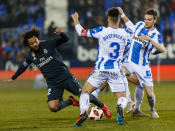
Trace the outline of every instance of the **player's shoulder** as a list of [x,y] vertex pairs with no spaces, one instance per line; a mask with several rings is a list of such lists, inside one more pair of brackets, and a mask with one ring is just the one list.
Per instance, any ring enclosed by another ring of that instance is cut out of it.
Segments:
[[45,43],[49,40],[40,40],[40,44],[39,42],[40,46],[40,47],[44,45],[45,45]]
[[41,44],[42,43],[46,42],[46,40],[40,40]]
[[161,37],[161,35],[159,31],[158,31],[156,27],[150,32],[153,34],[155,35],[153,36],[160,37]]
[[98,26],[92,29],[93,34],[94,33],[102,32],[105,28],[104,26]]
[[144,27],[145,23],[142,21],[140,21],[136,23],[135,26],[136,30],[140,27]]
[[156,26],[153,31],[155,33],[159,35],[160,35],[160,33],[157,29]]
[[144,25],[145,24],[144,21],[139,21],[134,25]]
[[158,39],[162,39],[162,37],[159,31],[155,28],[153,33],[155,33]]
[[129,34],[132,35],[134,32],[129,28],[124,28],[124,31]]

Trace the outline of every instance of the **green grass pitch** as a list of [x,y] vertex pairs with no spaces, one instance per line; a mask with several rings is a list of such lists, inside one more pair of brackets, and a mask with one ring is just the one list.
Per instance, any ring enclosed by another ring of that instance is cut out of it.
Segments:
[[[108,119],[104,116],[102,120],[97,122],[88,120],[84,123],[82,127],[74,127],[74,124],[79,115],[79,108],[70,106],[57,113],[50,112],[47,106],[46,98],[47,90],[45,89],[32,89],[33,85],[33,81],[15,81],[14,83],[8,84],[0,81],[0,130],[6,130],[4,131],[12,130],[29,131],[33,130],[38,131],[91,131],[149,131],[175,131],[175,86],[175,82],[167,82],[156,84],[154,89],[156,96],[156,109],[160,116],[160,119],[144,118],[135,118],[131,117],[131,114],[125,115],[125,124],[122,126],[118,126],[116,122],[116,101],[114,96],[110,91],[108,94],[102,93],[99,97],[99,99],[109,106],[112,112],[112,118]],[[141,108],[145,113],[149,113],[149,108],[145,94],[143,103]],[[130,88],[132,99],[134,92],[134,86],[130,84]],[[64,97],[65,99],[71,94],[65,91]]]

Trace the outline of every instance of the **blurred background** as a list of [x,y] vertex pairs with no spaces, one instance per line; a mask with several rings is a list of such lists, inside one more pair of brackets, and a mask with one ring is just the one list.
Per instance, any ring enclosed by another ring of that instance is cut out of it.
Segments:
[[[76,10],[79,14],[79,19],[84,28],[93,28],[102,25],[106,25],[106,18],[105,14],[108,8],[115,6],[119,6],[122,7],[125,13],[134,24],[139,21],[143,19],[145,10],[151,7],[158,11],[158,21],[156,24],[157,29],[159,30],[163,37],[163,41],[166,48],[166,52],[162,54],[155,56],[151,55],[151,61],[153,78],[158,81],[175,81],[175,0],[0,0],[0,71],[0,80],[11,76],[11,70],[16,70],[18,66],[24,59],[26,55],[26,50],[23,46],[21,42],[21,34],[35,26],[41,30],[42,34],[41,39],[47,39],[55,37],[53,32],[56,27],[61,27],[68,36],[70,40],[65,44],[58,48],[62,56],[64,61],[70,68],[72,72],[76,77],[81,78],[86,78],[92,70],[96,59],[98,44],[98,40],[91,38],[82,38],[78,37],[75,31],[72,20],[70,16]],[[35,73],[31,72],[25,76],[21,78],[28,79],[33,79]],[[31,65],[30,69],[33,69],[37,71],[35,66]]]

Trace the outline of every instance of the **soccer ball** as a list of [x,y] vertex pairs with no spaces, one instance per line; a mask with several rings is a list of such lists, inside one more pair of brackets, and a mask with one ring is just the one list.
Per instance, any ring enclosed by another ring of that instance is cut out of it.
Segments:
[[89,116],[88,114],[90,120],[95,120],[93,121],[101,120],[103,117],[103,110],[100,108],[96,107],[92,107],[89,112]]

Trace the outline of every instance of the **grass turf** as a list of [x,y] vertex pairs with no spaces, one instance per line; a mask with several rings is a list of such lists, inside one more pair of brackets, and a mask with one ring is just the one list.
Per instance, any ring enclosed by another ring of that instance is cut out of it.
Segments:
[[[31,130],[42,131],[64,131],[70,131],[74,130],[79,131],[83,130],[84,131],[94,131],[92,130],[99,131],[107,130],[114,131],[112,130],[123,131],[162,131],[175,130],[175,96],[174,98],[175,90],[175,82],[166,82],[158,84],[155,83],[155,87],[154,89],[156,96],[156,107],[158,114],[159,112],[160,117],[159,119],[145,118],[135,118],[131,117],[131,114],[125,115],[125,122],[123,126],[118,126],[116,122],[116,101],[114,96],[110,91],[108,94],[102,93],[98,98],[105,103],[111,109],[112,113],[112,118],[110,119],[104,118],[100,121],[95,122],[95,121],[88,120],[84,123],[82,127],[74,127],[74,124],[79,115],[79,108],[70,106],[56,113],[50,112],[47,106],[46,98],[47,90],[45,89],[32,89],[33,85],[33,81],[17,81],[13,83],[9,84],[0,81],[0,130],[16,130],[27,131]],[[146,95],[145,95],[143,103],[141,108],[145,113],[149,113],[149,107],[147,102]],[[134,92],[134,86],[130,84],[130,88],[132,99]],[[70,94],[65,90],[64,98],[66,99]]]

